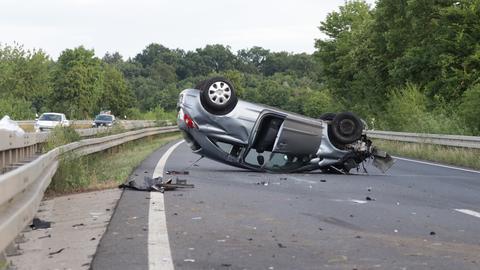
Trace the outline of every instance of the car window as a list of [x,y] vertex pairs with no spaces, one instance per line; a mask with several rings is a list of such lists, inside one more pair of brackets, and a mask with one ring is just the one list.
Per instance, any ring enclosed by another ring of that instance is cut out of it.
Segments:
[[61,121],[62,119],[61,115],[51,114],[42,114],[40,118],[39,119],[39,120],[46,121]]

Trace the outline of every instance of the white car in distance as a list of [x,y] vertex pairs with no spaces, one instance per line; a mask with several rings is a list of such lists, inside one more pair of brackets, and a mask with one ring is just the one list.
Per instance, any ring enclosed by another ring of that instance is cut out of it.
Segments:
[[36,121],[34,127],[36,132],[39,132],[52,129],[59,125],[63,127],[67,127],[70,125],[70,121],[66,119],[66,116],[62,113],[57,113],[50,112],[46,113],[43,113]]

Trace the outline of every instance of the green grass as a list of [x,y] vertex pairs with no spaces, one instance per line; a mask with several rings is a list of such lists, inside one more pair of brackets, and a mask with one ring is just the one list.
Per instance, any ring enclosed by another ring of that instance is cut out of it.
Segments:
[[447,164],[476,169],[480,169],[480,149],[473,149],[457,147],[453,147],[436,145],[415,143],[401,142],[373,139],[374,145],[379,147],[379,148],[388,152],[393,155],[415,158],[416,159],[427,160],[445,164]]
[[142,139],[121,145],[117,148],[86,156],[80,157],[73,156],[69,154],[64,155],[48,189],[45,195],[49,197],[65,194],[95,190],[111,188],[115,187],[124,182],[131,173],[135,167],[139,165],[146,157],[161,146],[172,140],[180,138],[179,133],[168,133]]

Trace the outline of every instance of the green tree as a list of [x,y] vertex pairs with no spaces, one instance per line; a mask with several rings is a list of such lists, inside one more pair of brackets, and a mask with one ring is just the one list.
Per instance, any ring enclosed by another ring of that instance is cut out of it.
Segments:
[[[25,49],[20,45],[16,44],[12,46],[0,46],[0,99],[3,99],[3,106],[7,106],[7,100],[13,104],[17,104],[12,108],[25,111],[14,113],[19,117],[24,117],[29,118],[33,117],[32,112],[38,112],[46,108],[47,99],[52,90],[50,71],[51,61],[43,51],[39,50],[30,51]],[[4,107],[4,111],[8,111],[11,115],[13,110],[8,110]],[[30,107],[26,110],[27,103]]]
[[66,113],[70,118],[85,119],[90,117],[99,109],[98,102],[102,94],[104,84],[101,60],[94,56],[94,51],[86,49],[82,46],[72,49],[68,49],[62,52],[58,59],[53,75],[54,89],[51,96],[52,108],[57,111]]
[[129,108],[136,106],[134,95],[131,89],[128,85],[124,78],[123,74],[114,67],[105,63],[103,70],[104,69],[102,93],[101,97],[99,100],[99,107],[102,109],[106,109],[111,110],[113,114],[121,116],[126,115]]
[[315,56],[319,60],[321,69],[321,77],[331,91],[332,95],[336,96],[345,108],[364,115],[376,114],[384,103],[386,92],[378,71],[382,69],[373,57],[374,53],[374,46],[370,37],[373,20],[372,13],[368,4],[363,1],[349,1],[337,11],[330,13],[319,29],[330,38],[316,41],[316,49]]

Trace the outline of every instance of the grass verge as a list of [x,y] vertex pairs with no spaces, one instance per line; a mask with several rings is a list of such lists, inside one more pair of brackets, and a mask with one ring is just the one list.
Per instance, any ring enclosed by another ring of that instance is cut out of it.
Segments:
[[415,158],[416,159],[426,160],[441,163],[476,169],[480,169],[480,149],[474,149],[436,145],[415,143],[402,142],[373,139],[374,145],[388,152],[393,155]]
[[133,170],[139,164],[149,155],[161,146],[172,140],[182,137],[177,133],[167,133],[130,142],[122,145],[116,150],[107,150],[102,152],[80,157],[73,156],[70,154],[65,154],[60,162],[59,167],[50,184],[46,192],[46,197],[51,197],[65,194],[111,188],[115,187],[124,182]]

